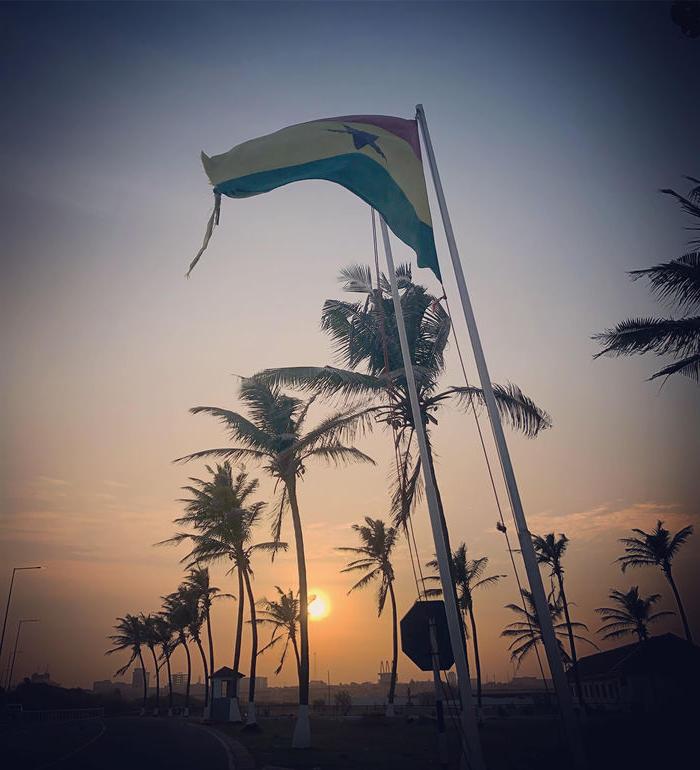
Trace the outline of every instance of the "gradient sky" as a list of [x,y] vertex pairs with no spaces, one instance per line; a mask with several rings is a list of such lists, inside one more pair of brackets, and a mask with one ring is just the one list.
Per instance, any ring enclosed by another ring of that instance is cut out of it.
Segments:
[[[328,182],[300,183],[257,198],[222,203],[221,226],[189,282],[184,272],[201,241],[212,197],[198,158],[292,123],[336,114],[379,113],[411,117],[416,101],[425,105],[493,380],[516,382],[553,415],[554,428],[532,442],[512,436],[510,443],[531,530],[567,532],[567,589],[578,619],[598,627],[592,608],[605,604],[609,587],[662,591],[665,608],[674,609],[668,589],[656,571],[619,574],[617,537],[662,518],[672,530],[698,520],[700,436],[697,384],[683,380],[649,384],[654,360],[595,360],[591,334],[626,317],[661,312],[642,284],[629,282],[624,271],[679,256],[685,247],[684,217],[658,188],[683,184],[682,174],[698,175],[700,43],[684,39],[668,17],[668,4],[542,3],[26,4],[1,6],[2,161],[0,318],[2,331],[0,462],[0,579],[6,581],[14,564],[40,563],[48,570],[20,575],[8,629],[12,638],[18,617],[40,617],[41,623],[26,627],[16,674],[47,666],[55,680],[75,686],[110,676],[118,662],[102,656],[115,615],[159,609],[159,596],[175,589],[181,575],[177,551],[151,547],[172,532],[180,486],[203,466],[173,466],[173,457],[226,442],[214,421],[186,413],[196,403],[235,407],[236,377],[270,366],[331,363],[330,346],[317,327],[322,301],[339,295],[335,277],[340,266],[371,259],[369,212],[360,200]],[[310,469],[300,489],[311,585],[330,594],[332,615],[312,626],[312,674],[337,680],[370,680],[390,651],[389,616],[376,620],[373,592],[345,597],[349,582],[334,546],[353,544],[349,525],[365,515],[387,516],[390,443],[380,431],[360,445],[378,461],[378,468]],[[471,417],[447,410],[434,434],[452,542],[466,540],[473,555],[489,554],[494,571],[510,577],[476,600],[485,677],[507,679],[513,671],[499,630],[511,619],[503,604],[518,599]],[[678,579],[695,630],[700,630],[698,534],[677,560]],[[292,553],[273,564],[257,560],[256,595],[296,584]],[[234,605],[223,601],[214,612],[218,662],[230,664]],[[404,545],[395,555],[401,615],[416,597]],[[425,509],[415,520],[423,561],[433,554]],[[461,384],[453,348],[449,349],[447,383]],[[258,669],[271,677],[277,659],[266,654]],[[402,656],[400,680],[420,673]],[[213,569],[218,586],[233,590],[222,568]],[[409,249],[395,241],[395,258],[413,259]],[[677,618],[658,628],[681,633]],[[263,480],[261,499],[271,499],[271,486]],[[426,270],[416,277],[438,290]],[[435,216],[439,253],[447,257]],[[291,668],[276,681],[292,683]]]

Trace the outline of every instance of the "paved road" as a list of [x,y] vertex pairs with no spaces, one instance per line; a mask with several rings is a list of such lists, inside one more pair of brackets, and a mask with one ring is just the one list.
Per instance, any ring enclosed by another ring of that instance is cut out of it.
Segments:
[[[21,725],[2,732],[0,739],[2,745],[3,767],[9,770],[126,770],[193,770],[200,767],[209,770],[233,770],[226,747],[210,730],[178,719],[122,717],[46,724]],[[4,763],[9,756],[9,764]]]

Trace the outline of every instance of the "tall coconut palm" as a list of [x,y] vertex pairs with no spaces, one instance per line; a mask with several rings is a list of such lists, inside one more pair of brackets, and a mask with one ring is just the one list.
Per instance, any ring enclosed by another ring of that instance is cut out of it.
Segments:
[[353,554],[357,557],[348,563],[341,572],[365,571],[364,576],[349,589],[348,594],[378,580],[377,606],[378,616],[382,614],[388,593],[390,600],[392,619],[392,663],[390,683],[387,701],[387,716],[393,716],[397,674],[398,650],[398,625],[396,599],[394,589],[395,576],[391,560],[392,553],[398,538],[398,529],[387,526],[384,521],[366,516],[364,520],[366,524],[353,524],[352,529],[359,537],[361,545],[356,547],[340,547],[336,550]]
[[150,614],[146,615],[142,613],[140,616],[145,644],[151,652],[154,664],[155,678],[156,702],[154,711],[154,715],[158,715],[160,706],[160,667],[156,652],[156,648],[159,644],[159,631],[157,627],[158,619],[156,616]]
[[[339,364],[345,368],[329,366],[303,366],[267,369],[256,377],[276,385],[286,385],[350,403],[357,399],[371,399],[379,403],[375,410],[377,419],[392,428],[399,460],[392,502],[395,525],[403,525],[416,501],[420,475],[420,460],[415,449],[415,432],[390,286],[385,277],[381,275],[379,288],[373,287],[371,271],[367,266],[356,265],[341,270],[339,281],[346,292],[365,294],[364,299],[358,302],[328,299],[322,309],[321,327],[331,338]],[[420,405],[429,445],[429,461],[435,477],[434,462],[429,428],[437,423],[437,415],[441,407],[452,401],[465,408],[484,403],[483,391],[477,387],[451,386],[440,390],[440,381],[445,371],[445,354],[451,326],[449,317],[438,300],[423,287],[412,282],[410,266],[400,266],[397,275],[411,359],[416,380]],[[510,384],[505,386],[494,385],[495,397],[502,416],[515,428],[531,438],[551,425],[550,417],[516,386]]]
[[192,664],[188,641],[189,630],[195,608],[191,600],[181,586],[177,591],[162,597],[164,617],[173,631],[174,641],[173,651],[179,644],[183,647],[185,652],[187,665],[187,673],[185,699],[185,715],[189,716],[189,707]]
[[299,609],[299,597],[291,588],[285,593],[279,586],[275,586],[278,596],[276,600],[263,599],[259,603],[260,607],[257,620],[258,624],[272,626],[272,634],[269,642],[260,651],[260,655],[283,642],[282,654],[274,674],[278,675],[282,670],[290,643],[294,653],[296,664],[297,677],[299,677],[300,669],[300,659],[298,643]]
[[[633,279],[645,278],[649,281],[651,292],[661,300],[676,301],[681,318],[666,318],[652,317],[628,319],[592,337],[604,347],[596,356],[623,356],[651,353],[661,356],[670,356],[674,362],[658,370],[649,378],[668,377],[677,373],[700,383],[700,266],[700,252],[696,249],[676,259],[630,273]],[[677,200],[684,212],[694,219],[700,219],[700,186],[693,186],[687,196],[670,189],[661,190]],[[690,244],[698,247],[700,239],[694,239]],[[694,185],[698,184],[700,180],[687,177]],[[700,224],[688,228],[694,230],[700,230]]]
[[173,649],[173,630],[172,628],[162,613],[154,616],[153,623],[153,634],[160,651],[160,659],[165,661],[168,684],[168,716],[172,716],[173,702],[173,698],[172,675],[170,659]]
[[544,537],[533,535],[532,539],[538,563],[548,566],[550,570],[550,578],[556,579],[559,597],[567,626],[569,643],[569,651],[578,700],[583,705],[583,693],[578,668],[578,663],[574,636],[566,593],[564,587],[564,571],[562,560],[567,548],[569,540],[562,532],[558,537],[553,533],[548,533]]
[[322,459],[336,464],[351,462],[373,462],[368,456],[349,444],[357,433],[368,425],[369,417],[367,410],[347,409],[332,413],[311,429],[306,429],[306,418],[314,397],[306,401],[287,395],[256,377],[242,380],[239,395],[251,417],[217,407],[196,407],[190,411],[195,414],[205,413],[218,418],[224,425],[238,446],[204,450],[179,459],[183,461],[207,457],[221,457],[235,462],[246,460],[260,462],[268,474],[283,488],[273,527],[274,540],[280,540],[283,515],[289,508],[294,529],[299,587],[300,615],[300,650],[301,672],[299,686],[299,710],[293,737],[293,748],[305,748],[310,745],[309,698],[308,587],[302,522],[297,492],[298,481],[303,477],[308,463],[314,459]]
[[672,573],[672,562],[681,547],[693,533],[693,525],[686,526],[673,535],[663,527],[663,521],[658,521],[655,528],[648,533],[640,529],[632,529],[639,537],[624,538],[619,541],[625,546],[625,554],[617,560],[621,565],[623,573],[629,567],[652,566],[660,567],[671,588],[675,598],[683,626],[686,638],[689,642],[693,641],[690,628],[682,601]]
[[[511,653],[511,657],[519,668],[526,656],[535,649],[537,645],[542,643],[541,628],[531,592],[523,588],[521,592],[524,600],[524,606],[513,604],[505,605],[520,619],[511,623],[501,632],[501,636],[512,639],[508,648]],[[571,660],[562,643],[562,639],[567,639],[569,630],[567,622],[563,621],[563,607],[559,599],[549,602],[550,613],[562,660],[566,666],[570,666]],[[585,624],[573,621],[570,626],[575,630],[589,631]],[[573,634],[576,640],[587,643],[597,649],[595,643],[577,634]]]
[[[457,593],[458,603],[462,616],[462,622],[465,623],[464,613],[469,615],[477,681],[477,702],[480,708],[482,704],[482,680],[477,628],[474,610],[474,590],[491,586],[507,576],[501,574],[485,576],[489,560],[486,556],[470,560],[467,555],[467,546],[463,541],[452,555],[452,572]],[[441,589],[426,589],[426,595],[441,595]],[[438,560],[432,560],[426,565],[434,569],[438,568]],[[440,576],[428,576],[425,581],[438,581]]]
[[[246,519],[250,522],[257,521],[265,506],[263,501],[254,502],[250,499],[257,491],[259,484],[258,479],[250,479],[243,470],[234,476],[231,464],[227,461],[214,467],[206,466],[211,478],[206,480],[190,477],[191,484],[182,488],[192,496],[179,500],[186,505],[184,515],[173,520],[176,525],[191,527],[200,534],[206,534],[211,527],[223,527],[224,539],[232,543],[241,535],[239,522],[227,519],[228,514],[244,511]],[[238,592],[238,604],[233,656],[233,670],[239,671],[243,633],[245,594],[243,571],[236,568],[235,558],[228,556],[237,572]],[[230,719],[235,722],[241,722],[236,681],[236,692],[231,704]],[[189,538],[189,533],[182,533],[159,544],[177,544]],[[188,561],[193,558],[189,553],[182,561]],[[228,524],[234,528],[227,532]],[[223,596],[234,598],[230,593]],[[210,670],[214,672],[213,661]]]
[[673,615],[671,611],[652,612],[653,605],[661,598],[661,594],[653,594],[646,597],[640,596],[638,586],[633,586],[626,592],[612,590],[608,597],[615,603],[615,607],[602,607],[595,610],[604,622],[599,631],[604,639],[611,639],[629,635],[636,634],[640,642],[646,641],[649,637],[649,625],[663,617]]
[[[247,724],[251,726],[256,724],[255,702],[255,691],[258,639],[255,602],[251,582],[252,573],[251,556],[256,550],[274,553],[278,550],[286,550],[288,544],[277,541],[252,544],[254,526],[258,524],[263,511],[263,504],[258,503],[244,509],[239,508],[220,513],[213,512],[207,519],[200,512],[196,521],[189,520],[196,532],[180,532],[165,542],[178,543],[189,540],[193,548],[181,561],[196,564],[207,564],[224,559],[231,563],[231,570],[238,572],[240,600],[239,604],[243,604],[243,590],[247,593],[252,633]],[[246,472],[240,472],[234,482],[230,465],[227,461],[213,472],[217,491],[224,491],[218,488],[223,485],[232,493],[230,499],[234,499],[236,490],[243,490],[243,500],[257,489],[257,480],[249,481]],[[240,633],[237,642],[237,650],[240,651]]]
[[111,655],[128,649],[131,653],[127,663],[115,672],[116,676],[124,674],[130,667],[134,661],[138,658],[141,667],[143,688],[143,698],[142,713],[145,713],[147,698],[147,681],[146,670],[142,654],[142,647],[146,644],[145,631],[141,617],[137,615],[128,614],[123,617],[119,617],[114,628],[116,633],[108,637],[112,642],[113,646],[104,654]]
[[[209,660],[207,669],[210,675],[214,673],[214,647],[211,620],[211,609],[214,598],[232,598],[230,594],[222,594],[219,588],[211,585],[209,569],[195,564],[190,570],[184,582],[185,588],[196,597],[203,621],[207,629]],[[205,706],[209,703],[208,694],[208,678],[205,684]]]
[[204,706],[206,710],[209,703],[209,673],[207,661],[201,639],[201,630],[205,619],[200,602],[200,596],[197,590],[190,587],[187,583],[183,583],[179,588],[181,599],[187,606],[188,614],[187,632],[189,637],[195,644],[200,654],[202,664],[205,687]]

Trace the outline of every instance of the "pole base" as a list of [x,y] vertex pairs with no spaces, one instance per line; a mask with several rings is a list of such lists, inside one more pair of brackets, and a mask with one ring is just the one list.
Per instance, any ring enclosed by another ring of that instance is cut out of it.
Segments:
[[308,704],[303,704],[298,706],[298,712],[292,740],[292,748],[297,749],[309,748],[311,745],[311,735],[309,715],[309,708]]

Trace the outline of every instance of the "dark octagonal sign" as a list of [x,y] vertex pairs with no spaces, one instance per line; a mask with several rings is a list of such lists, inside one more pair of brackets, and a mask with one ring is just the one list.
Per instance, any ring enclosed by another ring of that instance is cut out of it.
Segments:
[[449,670],[455,662],[450,642],[444,602],[441,600],[417,601],[401,620],[400,625],[402,650],[422,671],[432,671],[432,662],[430,636],[430,618],[435,619],[439,664],[439,670]]

